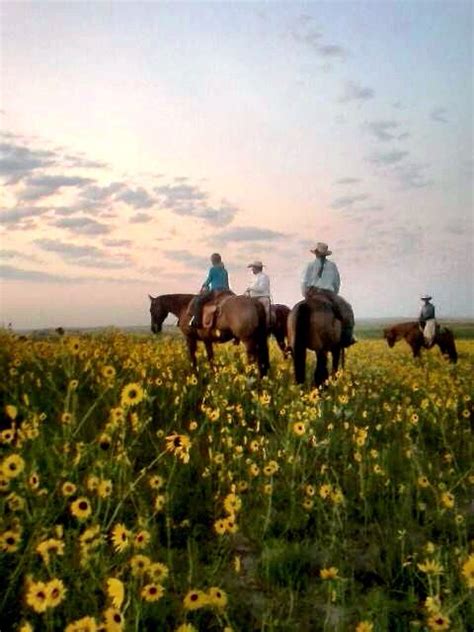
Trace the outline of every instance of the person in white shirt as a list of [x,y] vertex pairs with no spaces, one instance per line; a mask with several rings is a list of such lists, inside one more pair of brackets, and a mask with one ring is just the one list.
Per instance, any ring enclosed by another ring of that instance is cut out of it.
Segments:
[[332,304],[336,317],[341,320],[342,324],[341,341],[343,347],[347,347],[357,342],[353,336],[354,320],[354,316],[352,308],[348,302],[339,295],[340,285],[340,277],[338,269],[335,263],[327,259],[332,253],[329,249],[327,244],[318,241],[315,248],[310,251],[315,255],[315,260],[307,264],[303,273],[301,284],[302,293],[306,300],[310,300],[319,294],[323,294]]
[[247,288],[245,292],[245,295],[258,299],[264,306],[267,318],[267,324],[270,324],[271,305],[270,284],[269,276],[263,272],[263,263],[260,261],[255,261],[246,266],[252,270],[254,277],[252,281]]

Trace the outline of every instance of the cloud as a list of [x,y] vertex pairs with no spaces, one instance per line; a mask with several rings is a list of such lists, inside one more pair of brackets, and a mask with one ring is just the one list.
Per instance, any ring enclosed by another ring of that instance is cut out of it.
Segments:
[[437,122],[445,123],[449,122],[445,115],[446,113],[446,109],[444,108],[436,108],[431,111],[430,116],[431,119]]
[[0,265],[0,278],[7,280],[12,280],[32,282],[74,283],[92,282],[97,283],[109,282],[121,284],[123,283],[144,284],[148,284],[153,283],[153,279],[143,279],[124,276],[114,277],[72,276],[60,275],[42,271],[34,270],[27,270],[7,265]]
[[56,254],[68,264],[84,267],[109,268],[123,268],[129,266],[131,262],[129,256],[109,257],[107,252],[91,245],[80,245],[59,241],[61,240],[39,239],[32,242],[37,246],[44,251]]
[[122,201],[133,207],[137,209],[145,208],[149,208],[155,204],[155,199],[151,197],[147,191],[143,187],[139,187],[135,189],[128,189],[119,194],[115,196],[115,200]]
[[47,150],[32,150],[25,146],[14,143],[4,142],[0,144],[0,176],[8,177],[8,184],[14,184],[27,175],[38,169],[47,167],[53,165],[56,160],[56,156],[54,152]]
[[83,199],[84,198],[89,201],[96,202],[105,202],[110,200],[112,196],[124,188],[125,184],[121,182],[113,182],[106,186],[91,185],[81,190],[80,195]]
[[366,200],[369,196],[366,194],[358,194],[360,195],[346,196],[340,197],[335,199],[331,205],[331,208],[336,209],[343,209],[348,207],[352,207],[355,203]]
[[266,241],[268,240],[273,241],[285,238],[288,236],[283,233],[271,230],[248,226],[249,227],[231,227],[216,234],[216,236],[219,240],[229,242],[254,241]]
[[28,218],[37,217],[44,214],[50,210],[48,207],[41,207],[28,206],[24,207],[16,207],[12,209],[4,210],[0,213],[0,224],[10,225],[21,221]]
[[364,127],[378,140],[384,142],[393,140],[400,139],[401,136],[406,137],[406,133],[401,135],[394,134],[393,132],[397,130],[400,125],[397,121],[391,120],[380,120],[367,123],[366,122]]
[[25,181],[26,189],[19,194],[18,198],[23,201],[25,200],[32,201],[49,196],[57,192],[63,187],[81,187],[94,181],[89,178],[85,178],[77,176],[49,175],[36,176],[28,177]]
[[211,224],[218,225],[225,225],[231,222],[234,217],[238,213],[239,209],[225,200],[221,200],[221,204],[217,206],[211,206],[206,203],[210,195],[195,185],[181,183],[176,185],[166,185],[153,189],[159,197],[159,203],[161,208],[165,208],[179,215],[192,217],[204,220]]
[[343,178],[341,178],[335,181],[335,184],[345,185],[356,184],[361,182],[361,179],[357,178],[347,177]]
[[56,227],[65,228],[77,234],[94,235],[105,234],[111,232],[112,228],[93,219],[86,217],[78,217],[76,218],[66,218],[58,220],[54,224]]
[[378,166],[387,165],[393,165],[399,162],[405,158],[409,153],[408,151],[395,150],[383,153],[377,153],[372,155],[368,158],[369,162],[370,162]]
[[205,270],[210,267],[210,258],[196,255],[191,252],[187,250],[170,250],[163,253],[166,257],[174,261],[186,264],[188,267],[197,268],[202,268]]
[[137,213],[136,215],[132,216],[129,220],[130,223],[146,223],[152,220],[153,218],[152,216],[145,213]]
[[317,56],[327,59],[338,59],[343,60],[349,55],[349,51],[338,44],[328,43],[322,43],[323,35],[322,31],[314,27],[311,16],[300,16],[298,23],[291,32],[291,35],[295,41],[307,47]]
[[432,181],[425,175],[426,165],[412,163],[410,164],[397,166],[395,170],[395,174],[403,188],[412,189],[423,188],[432,184]]
[[375,94],[374,90],[368,87],[364,87],[351,81],[348,81],[345,86],[343,95],[342,95],[339,100],[341,102],[358,101],[365,101],[374,98]]
[[67,154],[62,157],[64,162],[64,166],[70,168],[100,169],[104,169],[108,167],[107,163],[101,161],[97,161],[91,160],[85,157],[80,155],[75,155]]
[[132,245],[132,241],[131,240],[123,239],[104,239],[103,243],[107,246],[114,247],[128,247]]

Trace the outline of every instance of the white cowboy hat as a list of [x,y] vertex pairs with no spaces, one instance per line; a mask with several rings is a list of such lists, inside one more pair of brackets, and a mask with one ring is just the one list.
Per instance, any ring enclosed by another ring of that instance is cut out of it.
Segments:
[[318,242],[315,247],[315,248],[309,251],[315,254],[319,254],[323,256],[328,256],[332,254],[332,251],[328,250],[328,246],[327,244],[322,242]]
[[430,295],[426,294],[425,294],[420,297],[420,300],[430,300],[433,298]]
[[246,267],[250,268],[263,268],[263,264],[262,261],[257,260],[251,263]]

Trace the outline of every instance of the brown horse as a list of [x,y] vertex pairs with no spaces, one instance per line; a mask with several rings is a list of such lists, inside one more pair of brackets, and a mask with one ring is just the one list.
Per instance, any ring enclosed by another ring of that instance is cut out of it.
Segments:
[[269,329],[269,333],[275,337],[278,345],[285,357],[289,354],[289,349],[287,344],[288,336],[287,320],[290,312],[290,308],[282,304],[271,304],[271,313]]
[[[384,329],[383,333],[389,347],[393,347],[398,340],[405,339],[410,346],[414,357],[420,357],[422,348],[429,348],[426,343],[418,322],[412,321],[410,322],[399,323]],[[435,338],[432,346],[436,345],[440,348],[442,355],[447,356],[451,363],[456,363],[458,357],[453,334],[449,328],[445,327],[437,327]]]
[[288,317],[288,329],[289,345],[292,352],[296,383],[305,383],[306,348],[316,352],[317,361],[314,376],[314,386],[319,387],[328,379],[329,375],[327,364],[327,356],[330,351],[332,355],[332,374],[336,373],[343,350],[341,346],[341,321],[336,318],[330,301],[323,296],[301,301],[294,306]]
[[151,328],[154,334],[161,331],[163,322],[170,312],[178,318],[178,325],[185,336],[193,367],[197,368],[196,355],[198,341],[202,341],[205,346],[208,359],[212,364],[213,358],[213,343],[222,343],[237,338],[244,343],[249,361],[257,363],[261,377],[267,374],[269,367],[269,359],[265,309],[259,302],[244,296],[227,295],[220,297],[213,327],[196,329],[189,326],[190,316],[189,306],[194,294],[168,294],[155,297],[149,296],[150,300]]

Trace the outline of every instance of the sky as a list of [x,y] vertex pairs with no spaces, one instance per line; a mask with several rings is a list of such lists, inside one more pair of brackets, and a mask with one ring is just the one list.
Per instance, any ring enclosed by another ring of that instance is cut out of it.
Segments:
[[357,318],[418,317],[421,294],[431,293],[439,318],[474,317],[473,282],[473,3],[419,0],[328,2],[1,2],[0,167],[0,325],[21,328],[148,325],[149,295],[198,291],[208,272],[210,254],[219,251],[227,268],[232,289],[241,294],[250,282],[248,263],[260,258],[271,280],[273,301],[291,306],[301,299],[300,277],[317,241],[327,242],[342,279],[341,294],[352,303]]

